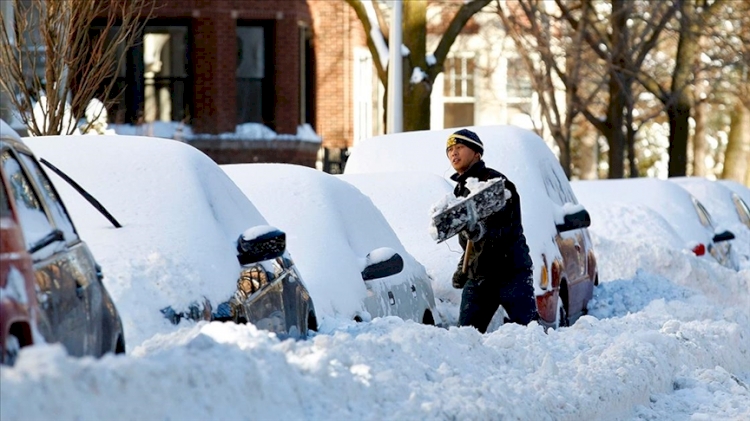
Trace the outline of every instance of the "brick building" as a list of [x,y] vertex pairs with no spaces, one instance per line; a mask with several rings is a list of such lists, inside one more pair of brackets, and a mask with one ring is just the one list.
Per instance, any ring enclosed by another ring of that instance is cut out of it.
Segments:
[[161,0],[143,32],[142,41],[128,52],[127,62],[117,75],[126,92],[113,114],[114,119],[129,123],[156,121],[188,121],[196,133],[219,133],[234,132],[236,125],[247,122],[263,123],[280,134],[296,134],[298,125],[306,123],[314,124],[314,72],[311,38],[311,16],[306,0],[269,1],[265,0]]

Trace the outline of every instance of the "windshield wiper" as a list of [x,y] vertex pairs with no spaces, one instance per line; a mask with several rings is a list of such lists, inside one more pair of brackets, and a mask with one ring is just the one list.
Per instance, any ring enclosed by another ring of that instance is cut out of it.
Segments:
[[101,203],[86,191],[76,182],[61,170],[43,158],[39,158],[40,162],[49,168],[64,180],[67,182],[107,219],[117,228],[121,228],[122,226],[104,207]]

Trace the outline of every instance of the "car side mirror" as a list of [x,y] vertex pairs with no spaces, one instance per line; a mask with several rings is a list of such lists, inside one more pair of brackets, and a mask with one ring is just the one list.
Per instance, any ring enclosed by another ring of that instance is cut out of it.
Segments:
[[714,234],[713,241],[714,243],[718,243],[720,242],[727,241],[735,239],[735,235],[730,231],[727,230],[715,235]]
[[558,232],[564,232],[576,229],[580,229],[589,227],[591,223],[590,215],[587,210],[583,209],[572,213],[564,215],[564,223],[556,225]]
[[240,235],[237,241],[237,245],[238,259],[241,265],[247,265],[266,260],[273,259],[280,256],[284,253],[286,245],[284,232],[274,227],[266,225],[252,227]]
[[396,252],[392,249],[385,247],[371,251],[367,256],[366,268],[362,272],[362,277],[364,281],[382,278],[394,275],[401,272],[404,265],[403,258]]

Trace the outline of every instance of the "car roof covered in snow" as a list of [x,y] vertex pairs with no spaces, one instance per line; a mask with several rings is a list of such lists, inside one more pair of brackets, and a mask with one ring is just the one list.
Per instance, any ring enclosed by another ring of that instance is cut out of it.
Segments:
[[[551,261],[554,256],[559,256],[559,250],[554,240],[557,233],[555,221],[562,213],[563,201],[575,204],[579,203],[568,185],[568,180],[555,156],[545,142],[533,132],[519,127],[502,126],[472,126],[467,128],[477,133],[483,143],[485,152],[483,158],[487,165],[499,171],[515,184],[521,199],[522,217],[524,231],[534,262],[535,281],[540,279],[540,269],[543,264],[540,255],[545,254]],[[448,136],[459,129],[438,130],[407,132],[377,136],[364,141],[354,147],[345,167],[345,174],[369,173],[403,171],[423,171],[433,173],[448,179],[454,172],[446,155],[446,143]],[[564,199],[556,200],[556,194],[553,190],[563,190]]]
[[424,267],[407,252],[381,212],[377,209],[371,200],[352,185],[329,174],[307,167],[288,164],[235,164],[220,166],[237,184],[269,219],[270,223],[287,232],[288,247],[312,297],[319,317],[347,317],[364,309],[361,305],[367,293],[361,274],[364,269],[368,253],[382,247],[388,247],[399,253],[404,261],[404,270],[393,278],[427,277]]
[[66,136],[32,137],[23,139],[40,158],[45,158],[72,178],[97,199],[124,226],[117,230],[97,211],[64,181],[51,172],[47,171],[64,200],[81,236],[103,268],[106,286],[121,312],[128,339],[133,344],[169,326],[158,310],[167,306],[180,310],[206,296],[214,306],[232,297],[240,268],[236,255],[236,239],[248,228],[268,224],[252,203],[213,161],[197,149],[181,142],[158,138],[110,135],[98,136]]

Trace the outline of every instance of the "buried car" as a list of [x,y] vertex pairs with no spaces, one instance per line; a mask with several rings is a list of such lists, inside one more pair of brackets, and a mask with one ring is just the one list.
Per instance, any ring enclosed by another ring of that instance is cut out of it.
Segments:
[[744,225],[744,228],[750,230],[750,208],[740,195],[725,184],[710,180],[703,177],[672,177],[667,180],[677,184],[689,192],[704,205],[714,219],[714,224],[725,226],[731,228],[736,225]]
[[111,352],[120,353],[125,352],[125,339],[119,313],[102,281],[102,271],[89,248],[79,234],[62,199],[31,150],[4,122],[0,142],[0,183],[2,187],[2,236],[0,312],[1,317],[2,363],[12,364],[20,348],[40,342],[61,343],[71,356],[98,356]]
[[289,236],[289,243],[315,302],[321,321],[337,319],[367,321],[375,317],[392,316],[427,324],[434,324],[438,321],[431,282],[424,267],[406,251],[386,220],[370,199],[351,185],[331,175],[306,167],[284,164],[235,164],[221,167],[262,211],[267,213],[273,223],[284,227]]
[[197,149],[177,141],[146,137],[105,135],[101,136],[62,136],[29,138],[28,142],[40,156],[61,170],[99,201],[119,224],[111,223],[60,177],[53,178],[76,220],[109,273],[105,281],[121,311],[130,343],[138,344],[158,333],[167,332],[183,319],[248,322],[284,337],[303,337],[316,327],[315,311],[308,292],[285,248],[285,234],[267,224],[266,219],[213,161]]
[[461,299],[461,291],[452,287],[452,276],[462,252],[457,235],[441,243],[436,243],[430,234],[431,219],[429,213],[431,206],[453,192],[453,186],[443,177],[427,172],[403,171],[405,172],[354,174],[345,174],[335,176],[354,186],[371,199],[381,212],[400,239],[405,248],[411,252],[418,261],[424,265],[431,279],[437,305],[443,322],[455,324],[458,318],[458,305]]
[[707,252],[720,264],[733,269],[737,268],[736,259],[731,248],[731,242],[735,237],[732,232],[725,230],[716,230],[710,214],[701,203],[687,191],[676,184],[668,181],[652,178],[633,178],[629,179],[594,180],[578,181],[571,183],[576,193],[584,204],[603,203],[621,203],[631,205],[645,205],[658,213],[672,225],[683,241],[682,247],[691,250],[696,256],[703,256]]
[[[542,324],[549,326],[568,325],[587,312],[587,305],[593,294],[593,288],[598,282],[597,263],[590,236],[586,228],[590,223],[588,212],[579,204],[558,161],[542,139],[532,132],[514,126],[477,126],[468,128],[477,133],[483,141],[485,152],[483,158],[487,165],[503,173],[516,185],[521,201],[523,225],[534,266],[534,283],[537,306]],[[409,170],[430,172],[448,179],[453,173],[445,152],[446,140],[456,129],[420,131],[378,136],[362,142],[352,150],[344,171],[345,175]],[[397,155],[392,150],[400,150]]]

